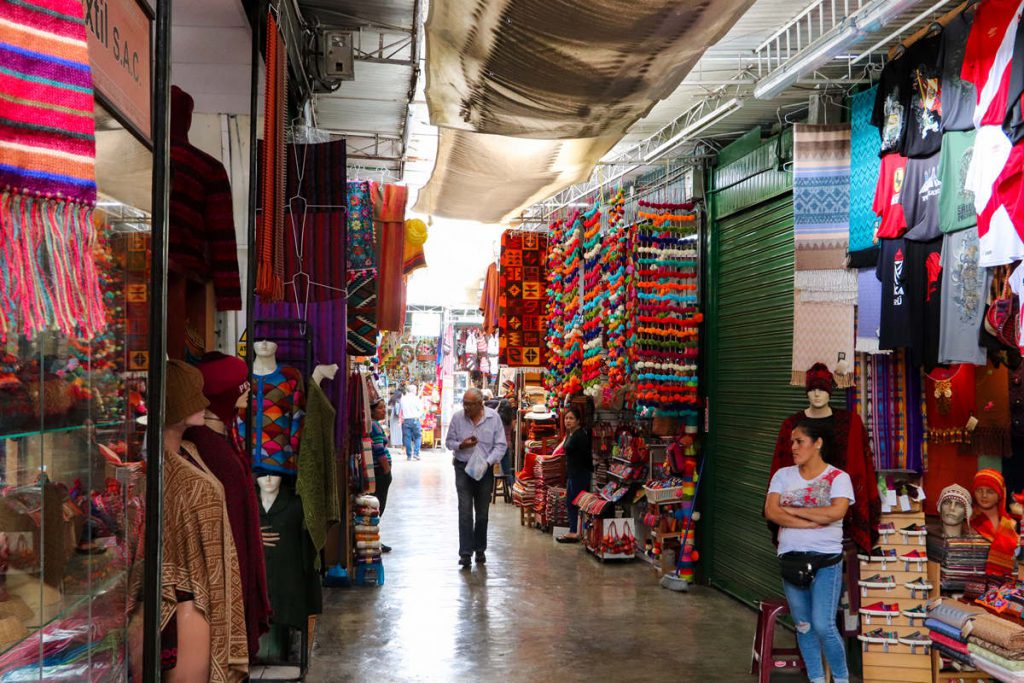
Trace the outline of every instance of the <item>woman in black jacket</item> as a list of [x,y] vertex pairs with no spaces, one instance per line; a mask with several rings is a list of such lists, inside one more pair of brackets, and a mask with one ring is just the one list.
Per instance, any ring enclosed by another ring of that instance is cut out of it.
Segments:
[[577,406],[570,406],[566,410],[562,421],[567,434],[562,445],[565,454],[567,474],[567,500],[569,532],[556,540],[562,543],[574,543],[579,541],[578,524],[579,509],[573,503],[579,493],[589,491],[593,468],[591,436],[588,430],[582,425],[582,411]]

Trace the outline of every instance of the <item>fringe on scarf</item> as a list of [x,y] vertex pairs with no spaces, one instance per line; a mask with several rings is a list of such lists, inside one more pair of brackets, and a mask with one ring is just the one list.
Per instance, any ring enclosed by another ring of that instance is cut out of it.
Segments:
[[1010,457],[1012,453],[1011,433],[1008,427],[986,427],[978,426],[971,435],[971,444],[973,453],[980,456],[984,455],[1002,457]]
[[95,238],[92,222],[93,208],[88,205],[61,199],[32,197],[4,190],[0,195],[0,254],[4,260],[0,267],[0,337],[5,339],[12,326],[20,326],[20,333],[29,339],[47,328],[54,327],[67,336],[91,339],[107,325],[93,254]]
[[[835,370],[832,371],[836,384],[836,388],[843,389],[849,388],[855,385],[856,376],[851,367],[851,371],[846,373],[840,373]],[[792,370],[790,385],[795,386],[804,386],[806,379],[806,371]]]

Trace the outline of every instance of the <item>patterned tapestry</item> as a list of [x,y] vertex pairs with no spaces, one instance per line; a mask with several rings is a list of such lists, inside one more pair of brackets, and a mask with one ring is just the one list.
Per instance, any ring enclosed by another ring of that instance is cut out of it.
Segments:
[[377,322],[377,271],[373,208],[371,202],[369,181],[348,182],[347,248],[348,286],[347,305],[348,327],[347,334],[348,350],[351,354],[361,356],[373,355],[376,350]]
[[817,362],[825,363],[835,376],[838,387],[849,387],[853,381],[854,325],[857,290],[857,272],[844,268],[849,239],[850,125],[813,125],[799,124],[794,127],[794,240],[795,244],[794,321],[791,384],[803,386],[807,369]]
[[547,277],[548,237],[539,233],[508,230],[502,233],[499,281],[499,363],[509,367],[544,367],[547,356],[544,342],[545,322],[545,285]]
[[881,164],[879,154],[881,147],[881,140],[877,128],[871,125],[870,120],[877,90],[877,86],[851,96],[850,180],[849,187],[849,248],[851,252],[872,248],[875,230],[880,220],[873,210],[872,206]]

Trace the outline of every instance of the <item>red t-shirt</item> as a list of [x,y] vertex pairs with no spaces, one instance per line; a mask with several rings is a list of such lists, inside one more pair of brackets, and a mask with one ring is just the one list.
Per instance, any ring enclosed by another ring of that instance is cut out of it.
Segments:
[[897,153],[891,153],[882,157],[881,166],[872,207],[876,215],[881,216],[881,222],[877,231],[876,237],[880,239],[891,239],[900,237],[906,230],[907,226],[901,200],[901,193],[904,186],[907,158]]
[[977,106],[974,116],[975,126],[988,125],[1002,125],[1007,109],[1011,66],[1017,25],[1024,7],[1024,0],[987,0],[978,5],[967,44],[960,78],[975,85],[977,96]]

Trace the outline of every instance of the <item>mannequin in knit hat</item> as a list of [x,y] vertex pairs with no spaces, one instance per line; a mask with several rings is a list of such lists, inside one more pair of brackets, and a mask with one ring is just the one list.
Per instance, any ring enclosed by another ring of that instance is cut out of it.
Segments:
[[1015,563],[1014,556],[1019,542],[1016,522],[1007,511],[1005,482],[1000,472],[987,468],[976,472],[973,484],[974,506],[975,511],[970,521],[973,530],[991,542],[986,567],[986,574],[992,579],[1000,579],[1012,575]]
[[[831,394],[836,387],[833,375],[824,363],[816,363],[805,373],[805,387],[808,399],[808,407],[788,417],[781,425],[768,480],[781,468],[793,465],[791,446],[792,430],[800,420],[810,419],[824,423],[832,430],[834,445],[834,460],[832,464],[850,475],[856,497],[854,504],[850,506],[844,525],[844,536],[853,540],[860,550],[869,553],[877,542],[877,527],[880,519],[881,503],[867,431],[858,413],[830,406]],[[777,525],[767,522],[775,538],[778,532]]]
[[972,516],[972,503],[970,491],[961,486],[954,484],[944,488],[940,494],[937,504],[943,529],[943,535],[947,538],[955,538],[963,535],[965,522]]

